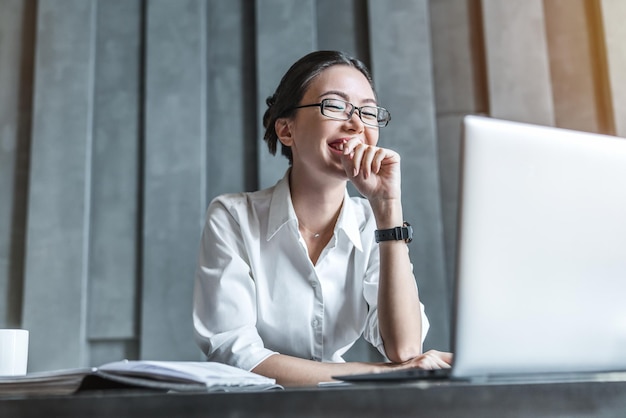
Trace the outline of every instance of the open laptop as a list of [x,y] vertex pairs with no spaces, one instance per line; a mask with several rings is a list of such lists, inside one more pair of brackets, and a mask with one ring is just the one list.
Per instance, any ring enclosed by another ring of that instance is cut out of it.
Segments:
[[454,359],[452,368],[446,371],[425,371],[413,370],[364,375],[336,376],[340,381],[371,381],[433,378],[476,379],[521,378],[567,376],[626,370],[626,139],[602,135],[493,119],[479,116],[465,116],[464,121],[459,210],[458,251],[452,336]]

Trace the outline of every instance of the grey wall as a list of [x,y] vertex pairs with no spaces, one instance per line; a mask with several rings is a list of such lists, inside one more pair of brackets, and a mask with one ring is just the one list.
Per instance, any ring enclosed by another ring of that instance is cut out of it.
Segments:
[[[208,201],[220,193],[252,190],[274,184],[288,166],[283,158],[270,156],[261,140],[264,103],[291,62],[314,49],[342,49],[364,60],[372,70],[381,101],[394,115],[393,123],[381,133],[381,143],[402,153],[404,212],[417,231],[411,254],[422,297],[432,324],[425,348],[449,349],[451,288],[454,272],[460,120],[467,113],[482,113],[510,119],[626,136],[626,55],[623,48],[625,8],[622,0],[529,0],[521,3],[496,0],[233,0],[0,0],[0,327],[23,327],[31,330],[30,371],[93,365],[122,358],[200,360],[201,356],[191,337],[191,294],[198,242]],[[374,358],[371,350],[359,343],[350,354],[351,359]]]

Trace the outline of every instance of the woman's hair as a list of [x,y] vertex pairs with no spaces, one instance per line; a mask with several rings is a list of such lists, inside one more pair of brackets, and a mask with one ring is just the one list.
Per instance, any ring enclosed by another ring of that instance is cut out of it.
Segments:
[[[366,78],[374,90],[373,80],[367,67],[359,60],[339,51],[316,51],[304,56],[292,65],[282,78],[274,94],[266,99],[267,109],[263,117],[263,125],[265,129],[264,139],[267,143],[270,153],[275,155],[279,140],[275,128],[276,119],[292,116],[313,79],[326,69],[336,65],[344,65],[352,67],[360,71]],[[292,162],[291,147],[281,144],[281,153],[288,158],[290,165]]]

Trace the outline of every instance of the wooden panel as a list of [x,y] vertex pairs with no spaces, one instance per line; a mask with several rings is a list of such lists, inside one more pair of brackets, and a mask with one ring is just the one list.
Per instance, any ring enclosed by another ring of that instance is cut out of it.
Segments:
[[547,125],[554,125],[554,111],[552,100],[544,17],[542,0],[513,1],[483,0],[482,6],[487,66],[490,112],[493,117]]
[[474,26],[479,23],[472,20],[476,2],[468,0],[440,0],[430,3],[430,24],[432,36],[432,54],[434,74],[433,78],[436,103],[436,111],[438,115],[485,111],[483,86],[479,81],[484,75],[480,73],[483,59],[478,42],[483,40],[478,38],[482,28]]
[[86,356],[85,341],[88,234],[92,127],[91,112],[93,104],[93,58],[95,5],[93,1],[77,0],[61,0],[54,2],[38,2],[36,74],[35,81],[36,89],[33,118],[32,157],[30,180],[23,324],[30,332],[29,371],[84,366]]
[[626,19],[626,2],[619,0],[600,0],[604,30],[604,37],[606,44],[606,54],[609,78],[609,84],[613,118],[615,129],[614,133],[622,137],[626,137],[626,48],[624,48],[624,40],[626,40],[626,25],[623,24]]
[[595,78],[601,76],[594,73],[594,58],[591,31],[593,27],[586,5],[587,0],[545,0],[544,5],[546,21],[546,29],[549,52],[549,57],[556,126],[573,129],[592,132],[605,132],[605,125],[602,114],[602,109],[598,106],[601,92],[597,91],[597,84]]
[[193,359],[199,357],[200,351],[194,343],[191,321],[192,287],[199,240],[205,207],[205,189],[204,178],[206,154],[206,2],[199,0],[170,1],[166,0],[153,0],[147,4],[145,97],[145,158],[141,328],[140,357],[146,359]]
[[136,336],[137,259],[138,215],[139,196],[138,189],[139,164],[140,80],[140,68],[141,10],[139,0],[110,0],[98,3],[96,51],[93,163],[91,200],[92,204],[91,216],[89,270],[88,337],[92,339],[131,338]]
[[404,216],[413,224],[416,238],[410,247],[414,270],[420,289],[420,296],[433,325],[425,343],[425,347],[448,348],[449,342],[447,286],[445,273],[443,239],[435,123],[434,95],[432,88],[432,64],[427,1],[382,2],[369,0],[369,23],[370,33],[377,33],[371,39],[372,68],[381,104],[390,109],[393,119],[389,126],[380,131],[380,145],[397,150],[402,156]]
[[266,98],[273,94],[283,75],[293,63],[302,56],[312,51],[315,45],[315,6],[313,0],[303,0],[295,2],[290,0],[256,0],[257,54],[257,92],[259,136],[258,145],[258,152],[259,188],[264,188],[273,185],[283,176],[288,164],[287,159],[280,154],[280,143],[277,149],[277,155],[273,156],[269,153],[266,144],[262,139],[264,131],[262,127],[262,117],[267,107],[265,103]]

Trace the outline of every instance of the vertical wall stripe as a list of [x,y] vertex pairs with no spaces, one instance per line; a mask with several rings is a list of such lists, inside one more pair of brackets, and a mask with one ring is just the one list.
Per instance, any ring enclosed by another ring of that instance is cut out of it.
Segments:
[[195,344],[191,324],[191,308],[193,281],[200,233],[199,228],[204,211],[201,207],[205,199],[199,192],[202,186],[203,146],[206,111],[203,107],[206,87],[205,69],[206,33],[203,21],[207,16],[204,0],[187,0],[181,1],[155,0],[148,3],[147,12],[146,91],[145,102],[145,152],[142,285],[140,357],[154,359],[175,359],[199,357],[200,351]]
[[601,16],[604,29],[604,33],[601,36],[600,41],[604,41],[606,49],[605,53],[608,76],[608,89],[607,93],[611,97],[612,117],[615,129],[613,133],[626,138],[626,48],[624,48],[624,41],[626,38],[626,25],[624,25],[624,19],[626,15],[626,2],[619,0],[600,0],[601,10]]
[[91,203],[91,229],[89,239],[90,244],[88,336],[90,340],[100,340],[131,339],[136,337],[137,323],[136,319],[138,236],[137,230],[139,198],[138,167],[140,159],[139,150],[140,108],[140,63],[141,13],[140,0],[109,0],[98,2],[95,71],[93,123],[93,164],[90,199]]
[[449,340],[447,286],[444,259],[443,231],[438,170],[435,117],[435,101],[433,89],[431,45],[429,22],[429,9],[427,0],[413,1],[384,2],[369,0],[369,22],[370,32],[384,31],[385,36],[372,36],[371,41],[371,65],[381,104],[389,109],[393,118],[389,126],[381,130],[379,144],[399,151],[402,157],[402,195],[404,216],[413,226],[417,238],[410,246],[414,272],[427,313],[437,327],[432,327],[425,343],[426,347],[446,348]]
[[82,255],[81,289],[80,330],[81,345],[79,353],[79,364],[88,365],[87,336],[88,306],[88,292],[90,265],[91,204],[92,176],[93,165],[94,109],[94,86],[97,27],[97,6],[94,0],[88,18],[91,29],[89,40],[89,52],[87,74],[87,99],[85,139],[85,154],[84,158],[86,165],[85,169],[83,198],[84,202],[83,220]]
[[315,14],[315,5],[313,0],[301,0],[296,2],[289,0],[256,0],[257,52],[257,83],[258,123],[260,128],[258,156],[259,172],[259,187],[264,188],[275,184],[283,175],[288,165],[286,158],[280,154],[280,144],[277,148],[277,156],[272,156],[262,138],[264,131],[262,127],[262,118],[267,107],[265,102],[267,97],[273,94],[282,76],[293,62],[314,49],[316,43]]
[[[85,242],[88,214],[87,197],[90,161],[85,158],[89,153],[93,71],[94,1],[64,0],[55,2],[40,2],[38,10],[36,67],[32,141],[32,160],[29,195],[26,266],[24,292],[23,326],[29,330],[32,349],[29,358],[29,370],[35,370],[84,366],[86,341],[85,334]],[[58,347],[63,349],[45,350],[37,347]]]
[[245,0],[228,1],[210,0],[209,4],[206,28],[207,37],[206,62],[207,103],[211,110],[205,114],[207,138],[205,154],[206,162],[205,203],[218,195],[246,190],[250,187],[255,189],[257,184],[249,185],[249,178],[253,177],[256,184],[256,153],[260,138],[256,121],[256,90],[250,80],[254,80],[254,49],[248,47],[242,28],[249,26],[254,4]]
[[[207,84],[208,74],[208,10],[209,8],[207,4],[209,0],[203,0],[199,6],[199,13],[201,17],[199,24],[199,35],[201,38],[199,49],[200,59],[200,77],[204,81],[199,92],[200,96],[200,122],[198,144],[199,150],[198,173],[198,203],[197,213],[200,215],[205,212],[207,205],[207,146],[208,140],[207,136],[208,132],[207,128],[208,118],[208,88]],[[198,216],[198,225],[203,225],[203,216]]]
[[472,0],[439,0],[430,3],[430,20],[431,26],[435,100],[436,98],[438,164],[441,183],[441,201],[444,232],[447,280],[449,289],[453,289],[456,258],[456,249],[459,169],[461,132],[462,119],[465,114],[485,112],[484,101],[486,94],[484,84],[476,81],[481,79],[480,71],[484,57],[481,53],[481,28],[475,20],[475,15],[479,14],[481,10],[475,10],[477,2]]
[[9,0],[0,2],[0,67],[0,155],[0,307],[0,327],[19,327],[21,323],[25,245],[25,236],[30,152],[32,91],[35,20],[36,5],[34,1]]
[[598,106],[603,92],[598,90],[597,76],[603,76],[594,70],[599,67],[595,64],[596,58],[593,32],[594,28],[594,16],[588,15],[587,0],[550,0],[544,2],[547,40],[548,44],[551,79],[556,126],[572,129],[594,132],[605,132],[605,125],[603,118],[604,110]]
[[329,50],[340,50],[358,58],[369,66],[369,48],[368,29],[365,23],[367,20],[366,3],[358,0],[345,0],[341,1],[333,0],[316,0],[316,6],[317,24],[316,28],[318,49]]
[[554,125],[554,112],[551,89],[543,7],[542,0],[529,0],[521,2],[505,2],[498,0],[482,0],[482,5],[486,50],[489,91],[490,114],[495,117],[545,125]]

